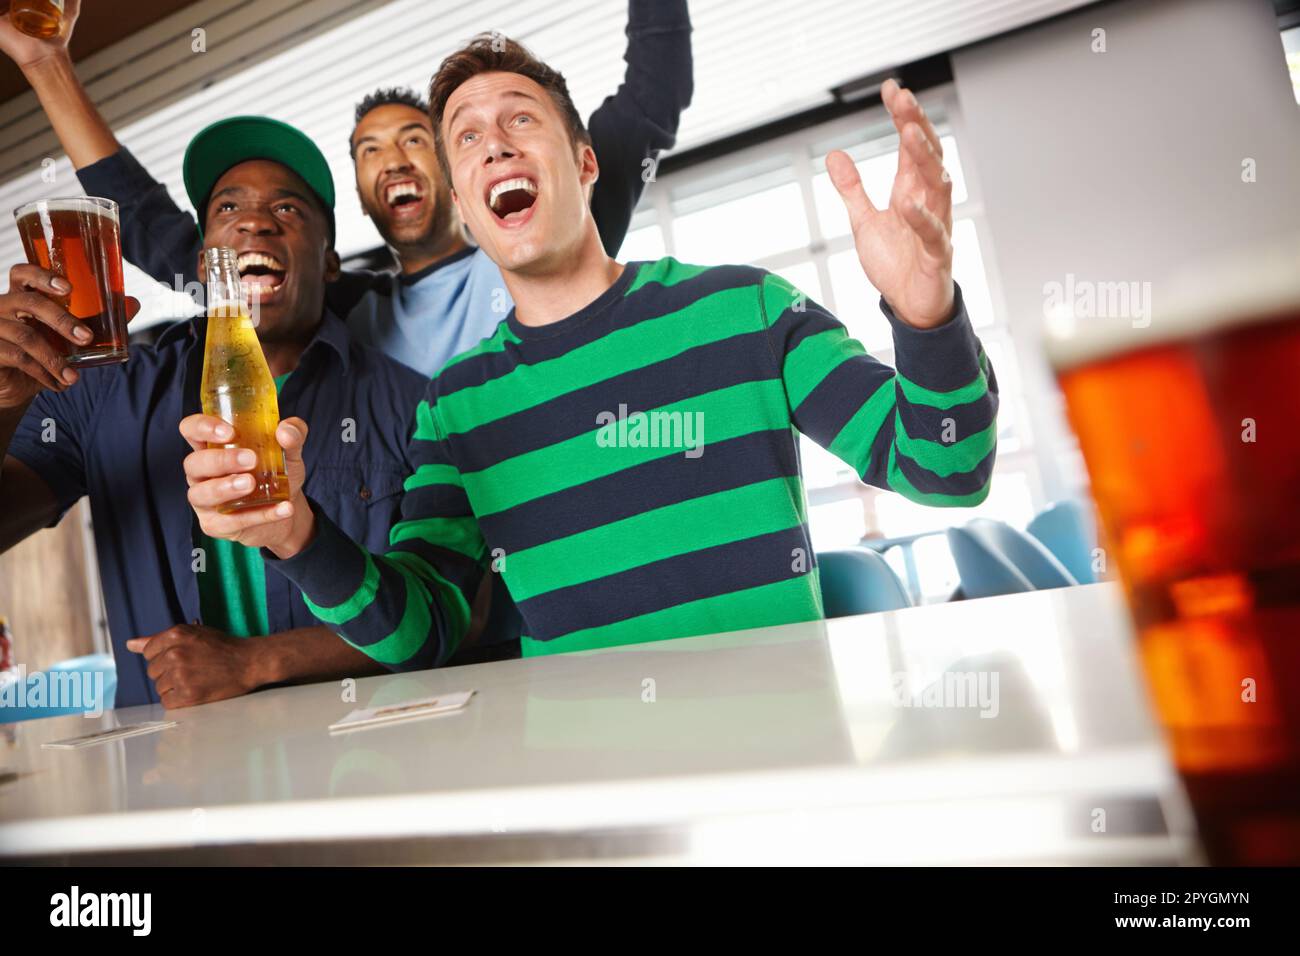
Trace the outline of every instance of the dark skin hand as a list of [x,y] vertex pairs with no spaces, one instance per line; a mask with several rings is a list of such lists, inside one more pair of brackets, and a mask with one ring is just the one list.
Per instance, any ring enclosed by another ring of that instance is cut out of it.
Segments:
[[[80,373],[67,365],[62,349],[56,348],[37,329],[42,326],[74,345],[88,341],[89,331],[82,322],[67,312],[63,304],[70,289],[67,281],[54,273],[29,264],[19,264],[10,269],[9,290],[0,296],[0,489],[0,553],[51,522],[58,513],[57,500],[44,481],[27,466],[5,452],[29,404],[43,390],[61,392],[76,387]],[[139,302],[130,296],[126,300],[128,318],[139,311]]]
[[248,651],[249,640],[229,636],[215,629],[200,625],[176,625],[152,636],[127,641],[127,650],[144,655],[148,663],[147,674],[154,682],[165,709],[175,709],[242,695],[254,689]]
[[[0,412],[23,408],[43,389],[62,392],[77,382],[79,374],[67,366],[64,356],[36,331],[36,325],[44,325],[74,346],[90,342],[92,335],[90,329],[68,312],[63,304],[72,288],[68,281],[55,273],[30,264],[20,264],[10,268],[9,291],[0,296]],[[133,317],[140,308],[138,300],[127,297],[127,317]]]
[[304,628],[251,638],[234,637],[216,629],[196,623],[174,626],[156,634],[127,641],[127,650],[142,654],[148,662],[147,674],[154,681],[164,707],[170,710],[236,697],[271,684],[316,681],[384,673],[382,667],[323,626]]

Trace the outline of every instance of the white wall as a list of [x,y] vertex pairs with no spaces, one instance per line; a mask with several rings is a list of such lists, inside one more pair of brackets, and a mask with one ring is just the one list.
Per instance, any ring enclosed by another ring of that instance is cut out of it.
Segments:
[[[1037,404],[1035,422],[1049,498],[1071,493],[1075,477],[1058,396],[1037,350],[1044,318],[1044,284],[1064,281],[1067,273],[1095,282],[1151,282],[1152,313],[1158,321],[1163,279],[1182,262],[1267,237],[1300,232],[1300,108],[1294,99],[1272,4],[1267,0],[1128,0],[1100,5],[955,54],[952,68],[964,118],[963,159],[980,179],[997,269],[1015,338],[1025,359],[1027,386],[1053,398]],[[1242,182],[1242,161],[1256,159],[1257,182]],[[1093,30],[1105,29],[1106,53],[1093,52]]]

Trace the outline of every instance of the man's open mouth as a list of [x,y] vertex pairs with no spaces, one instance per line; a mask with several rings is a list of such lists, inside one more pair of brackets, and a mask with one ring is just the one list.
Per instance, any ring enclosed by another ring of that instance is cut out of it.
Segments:
[[507,222],[523,219],[536,201],[538,190],[536,183],[528,177],[516,177],[497,182],[490,187],[487,198],[488,205],[499,218]]
[[283,284],[287,274],[287,268],[276,258],[266,253],[256,252],[244,252],[238,256],[237,263],[242,287],[249,296],[263,297],[279,290]]
[[393,212],[399,215],[413,213],[418,209],[424,198],[424,192],[417,183],[410,181],[401,181],[386,185],[383,193],[385,202]]

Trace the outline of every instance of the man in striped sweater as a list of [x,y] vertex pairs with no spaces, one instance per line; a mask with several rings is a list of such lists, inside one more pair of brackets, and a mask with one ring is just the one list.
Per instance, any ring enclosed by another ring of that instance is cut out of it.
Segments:
[[700,268],[671,260],[620,265],[604,252],[587,203],[598,164],[562,78],[515,43],[484,35],[444,61],[429,91],[439,151],[460,215],[504,276],[516,306],[488,339],[450,361],[432,381],[418,411],[409,457],[419,466],[406,482],[402,513],[385,554],[371,553],[347,537],[302,493],[304,421],[289,418],[279,428],[293,488],[293,502],[226,516],[216,507],[242,494],[235,450],[206,449],[206,442],[228,440],[229,426],[205,416],[187,417],[180,428],[195,450],[185,459],[191,502],[205,533],[263,547],[267,563],[300,587],[317,617],[371,657],[396,671],[445,663],[465,632],[480,575],[500,572],[524,617],[524,656],[594,648],[820,618],[822,613],[799,467],[796,429],[852,465],[864,481],[929,505],[974,506],[987,496],[996,443],[996,382],[951,277],[951,189],[937,136],[912,94],[889,82],[882,94],[901,136],[899,169],[888,209],[874,209],[848,156],[834,152],[827,167],[848,209],[862,267],[877,289],[896,344],[896,370],[870,357],[835,318],[776,275],[746,266]]

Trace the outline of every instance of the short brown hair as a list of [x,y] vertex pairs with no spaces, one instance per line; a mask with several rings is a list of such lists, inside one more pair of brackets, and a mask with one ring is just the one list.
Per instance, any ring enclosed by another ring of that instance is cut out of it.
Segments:
[[537,58],[523,45],[498,33],[481,33],[473,38],[461,49],[447,56],[432,79],[429,92],[429,113],[434,129],[438,158],[449,187],[451,183],[450,167],[442,134],[441,125],[447,102],[456,89],[475,76],[491,72],[515,73],[531,79],[547,91],[564,120],[573,146],[591,145],[591,138],[570,96],[564,76]]

